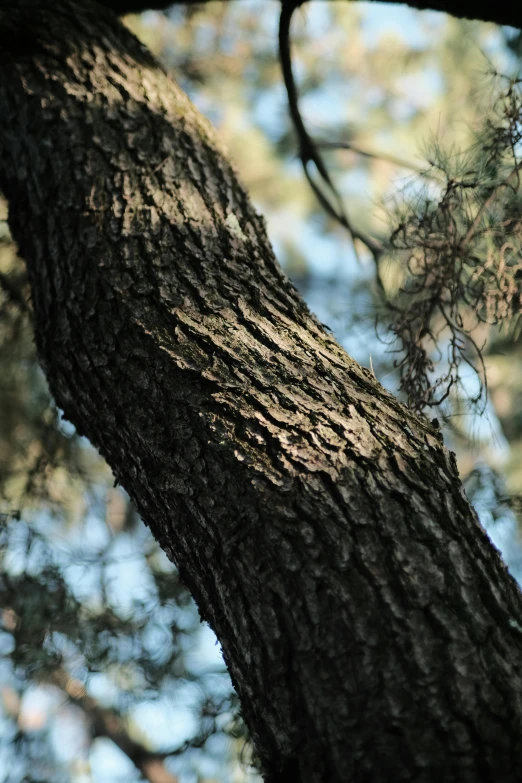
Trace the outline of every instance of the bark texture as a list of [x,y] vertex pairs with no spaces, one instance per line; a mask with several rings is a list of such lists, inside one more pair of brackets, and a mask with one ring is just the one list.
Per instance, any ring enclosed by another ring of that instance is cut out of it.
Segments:
[[268,782],[327,783],[407,781],[519,781],[522,751],[522,596],[477,521],[461,489],[454,460],[429,422],[411,414],[354,362],[312,316],[275,261],[263,225],[209,127],[172,80],[110,13],[89,2],[19,0],[0,12],[0,185],[10,202],[9,223],[30,271],[38,348],[53,393],[68,418],[99,448],[197,599],[201,614],[217,633]]

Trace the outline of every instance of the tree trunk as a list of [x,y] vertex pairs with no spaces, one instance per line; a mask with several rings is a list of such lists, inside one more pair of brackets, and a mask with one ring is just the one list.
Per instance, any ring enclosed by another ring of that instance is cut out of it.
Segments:
[[326,783],[409,781],[519,781],[522,749],[522,597],[464,497],[453,458],[430,423],[408,411],[346,354],[310,313],[275,261],[263,225],[209,127],[172,80],[112,14],[85,0],[21,0],[0,11],[0,186],[10,202],[9,223],[30,271],[39,353],[53,393],[66,416],[98,447],[194,595],[202,614],[218,635],[266,780]]

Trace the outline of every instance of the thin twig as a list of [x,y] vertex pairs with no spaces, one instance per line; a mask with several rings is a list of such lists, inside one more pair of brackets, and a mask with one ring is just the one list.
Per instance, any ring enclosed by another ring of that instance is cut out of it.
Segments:
[[[307,131],[300,111],[298,93],[293,73],[291,51],[290,30],[292,18],[295,10],[302,5],[303,0],[282,0],[279,28],[279,54],[282,73],[287,94],[290,114],[295,131],[297,135],[299,147],[299,156],[302,163],[305,175],[320,204],[330,216],[348,230],[354,243],[357,239],[366,246],[376,261],[380,258],[383,252],[383,245],[376,239],[354,228],[346,214],[341,196],[331,178],[325,163],[316,144]],[[314,165],[323,184],[330,193],[329,198],[312,175],[310,168],[310,163]]]
[[387,153],[379,152],[373,152],[365,150],[350,142],[330,141],[315,141],[317,149],[346,150],[351,151],[358,155],[369,159],[388,162],[399,167],[408,169],[418,174],[428,174],[427,170],[412,163]]
[[485,213],[494,201],[497,196],[500,189],[509,185],[513,179],[517,179],[522,166],[522,161],[518,162],[507,178],[496,186],[491,193],[478,210],[473,222],[462,241],[460,247],[465,247],[468,243],[474,237],[478,227]]

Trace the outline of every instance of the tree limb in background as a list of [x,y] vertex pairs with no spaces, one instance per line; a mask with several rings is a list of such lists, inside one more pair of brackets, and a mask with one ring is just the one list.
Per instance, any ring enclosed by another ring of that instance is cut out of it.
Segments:
[[[358,240],[364,244],[371,253],[377,264],[383,249],[381,243],[372,237],[357,229],[347,217],[341,196],[331,178],[318,146],[310,136],[305,126],[299,107],[298,93],[293,73],[291,53],[290,28],[294,11],[303,4],[298,0],[283,0],[280,16],[279,31],[279,53],[282,72],[287,95],[291,119],[298,138],[299,156],[309,185],[327,214],[342,226],[347,229],[353,241]],[[318,181],[313,174],[314,166],[318,175]]]
[[[178,777],[169,772],[165,765],[165,759],[173,754],[152,752],[138,742],[131,738],[125,724],[125,720],[115,711],[101,706],[95,699],[88,695],[82,682],[71,677],[63,668],[58,668],[41,680],[39,684],[56,686],[72,704],[80,708],[88,720],[92,738],[103,737],[112,741],[130,760],[148,783],[178,783]],[[13,720],[20,722],[20,698],[11,688],[5,687],[1,693],[4,709]],[[10,618],[14,626],[18,619],[11,611]]]
[[[21,693],[28,684],[56,685],[86,714],[90,722],[92,735],[108,737],[120,748],[151,783],[175,783],[176,778],[165,767],[167,757],[180,756],[188,750],[199,749],[206,750],[205,745],[211,736],[224,730],[218,719],[225,713],[230,713],[233,699],[226,688],[222,695],[215,695],[200,681],[201,698],[198,703],[198,728],[193,737],[162,752],[150,751],[144,742],[130,736],[125,716],[117,709],[104,707],[87,693],[84,683],[69,674],[70,665],[77,666],[80,653],[86,678],[94,671],[107,671],[113,664],[126,665],[112,644],[126,643],[133,648],[132,660],[147,683],[147,689],[159,692],[164,677],[182,677],[186,681],[193,677],[183,669],[179,643],[172,641],[169,657],[147,669],[144,664],[144,652],[138,645],[147,626],[149,615],[121,617],[105,602],[90,611],[74,597],[63,575],[67,562],[81,567],[82,559],[78,552],[71,551],[69,558],[59,566],[55,563],[53,549],[46,538],[31,526],[26,527],[27,536],[19,535],[25,523],[6,516],[0,522],[0,629],[12,635],[13,646],[10,658],[14,672],[24,672],[24,679],[16,686]],[[158,594],[154,602],[155,612],[170,603],[180,606],[175,597],[180,591],[186,595],[171,572],[164,581],[159,572],[151,572]],[[11,558],[32,562],[32,573],[11,574],[8,564]],[[98,563],[104,556],[97,550],[92,561]],[[63,651],[60,639],[67,639],[67,652]],[[208,670],[208,674],[219,674],[222,670]],[[173,634],[178,632],[173,624]]]
[[103,707],[92,697],[88,695],[82,682],[71,677],[63,668],[54,671],[48,679],[49,683],[57,686],[65,693],[72,702],[82,709],[90,721],[94,738],[101,736],[111,740],[131,761],[149,783],[178,783],[178,778],[167,770],[165,764],[165,759],[174,753],[156,753],[149,750],[142,744],[132,739],[127,729],[125,719],[113,710]]
[[[446,13],[456,17],[495,23],[501,25],[507,25],[518,28],[522,28],[522,6],[512,0],[500,0],[495,3],[478,3],[473,0],[405,0],[377,0],[385,4],[405,4],[417,10],[431,10]],[[202,5],[211,0],[98,0],[101,4],[121,15],[129,13],[137,13],[147,10],[165,10],[174,5]],[[222,0],[223,3],[231,0]]]

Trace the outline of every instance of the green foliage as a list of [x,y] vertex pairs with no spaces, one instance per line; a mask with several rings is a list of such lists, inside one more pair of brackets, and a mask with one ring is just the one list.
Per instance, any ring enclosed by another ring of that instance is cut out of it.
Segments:
[[403,202],[397,210],[397,223],[389,242],[402,277],[397,296],[389,303],[393,316],[392,331],[398,343],[401,388],[406,394],[409,404],[421,410],[439,404],[448,397],[454,384],[462,384],[461,368],[463,364],[476,372],[479,378],[478,391],[470,396],[471,403],[480,405],[483,413],[486,397],[486,378],[482,350],[476,339],[482,325],[512,327],[515,341],[520,331],[521,318],[522,236],[520,183],[522,124],[522,95],[517,81],[508,80],[486,112],[486,119],[477,131],[474,143],[468,152],[451,151],[434,144],[430,154],[429,168],[415,184],[412,198]]

